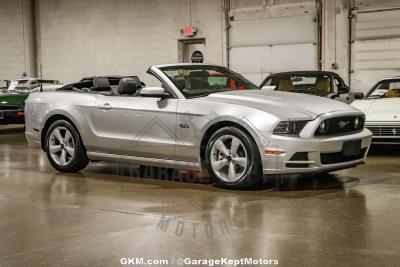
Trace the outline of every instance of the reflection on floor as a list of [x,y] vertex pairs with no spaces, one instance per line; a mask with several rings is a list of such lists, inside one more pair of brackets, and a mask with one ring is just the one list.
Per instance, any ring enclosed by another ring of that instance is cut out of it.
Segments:
[[93,163],[80,174],[63,174],[52,169],[42,151],[27,146],[21,127],[0,126],[0,266],[83,266],[110,266],[119,265],[121,257],[142,257],[146,259],[211,258],[236,258],[245,257],[278,259],[281,266],[395,266],[400,259],[400,167],[398,154],[377,149],[369,156],[367,164],[328,175],[271,177],[258,190],[244,191],[225,190],[214,186],[206,175],[201,173],[179,171],[172,174],[169,170],[149,168],[143,170],[133,166],[110,163]]

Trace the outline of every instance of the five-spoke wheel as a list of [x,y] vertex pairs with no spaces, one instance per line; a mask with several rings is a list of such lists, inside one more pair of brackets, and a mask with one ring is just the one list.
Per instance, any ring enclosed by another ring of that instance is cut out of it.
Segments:
[[50,162],[54,168],[60,171],[67,172],[77,172],[86,167],[89,161],[87,157],[86,152],[83,145],[79,135],[77,131],[73,125],[69,122],[64,120],[58,120],[53,123],[49,128],[46,135],[46,151]]
[[255,143],[247,133],[235,127],[224,127],[215,132],[211,137],[208,143],[206,151],[206,167],[211,176],[220,184],[225,187],[232,188],[246,188],[256,186],[261,180],[262,176],[261,161],[257,147]]
[[50,135],[49,146],[48,148],[51,156],[56,163],[61,166],[64,166],[69,164],[73,158],[75,153],[75,143],[71,133],[65,126],[61,126],[56,128],[52,131]]

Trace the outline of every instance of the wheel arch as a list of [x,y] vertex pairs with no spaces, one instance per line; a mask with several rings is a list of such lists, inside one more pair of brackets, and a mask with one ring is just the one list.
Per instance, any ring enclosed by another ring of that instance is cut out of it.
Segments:
[[57,114],[50,115],[47,119],[46,119],[41,131],[41,146],[43,151],[46,151],[45,140],[48,130],[52,124],[56,121],[60,120],[64,120],[68,122],[74,127],[78,134],[82,141],[82,138],[79,130],[78,128],[72,119],[71,119],[66,115],[57,113]]
[[260,144],[255,137],[256,135],[252,129],[236,122],[228,120],[223,120],[225,121],[220,121],[216,122],[209,126],[203,135],[200,144],[200,163],[203,170],[205,169],[204,162],[205,164],[205,157],[207,145],[213,133],[219,129],[223,128],[224,127],[235,127],[241,130],[247,134],[252,140],[256,145],[258,147],[260,147]]

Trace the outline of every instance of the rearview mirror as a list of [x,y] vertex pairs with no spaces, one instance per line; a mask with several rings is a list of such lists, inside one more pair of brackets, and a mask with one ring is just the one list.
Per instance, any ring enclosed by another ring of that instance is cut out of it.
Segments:
[[165,89],[161,87],[145,87],[140,90],[140,95],[143,97],[151,97],[165,99],[163,98],[168,98],[172,96],[168,91],[165,91]]
[[363,99],[364,97],[364,93],[360,92],[356,92],[355,94],[354,92],[354,99]]

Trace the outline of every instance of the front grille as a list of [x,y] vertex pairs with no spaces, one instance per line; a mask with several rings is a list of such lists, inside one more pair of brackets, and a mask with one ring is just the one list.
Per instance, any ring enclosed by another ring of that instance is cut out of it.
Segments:
[[0,108],[1,111],[16,110],[20,109],[19,108],[18,106],[5,105],[1,105]]
[[[326,130],[322,132],[321,132],[319,128],[316,130],[315,135],[318,136],[342,134],[361,131],[364,127],[365,119],[365,117],[360,115],[361,116],[345,116],[339,117],[329,118],[323,121],[324,122],[326,126]],[[355,127],[355,120],[358,119],[360,124],[358,128]],[[320,126],[323,123],[321,122]]]
[[366,126],[373,134],[373,136],[377,136],[394,137],[400,137],[400,126]]
[[360,154],[359,155],[351,156],[345,156],[341,153],[343,152],[327,153],[321,153],[320,158],[321,156],[321,163],[324,165],[334,164],[347,162],[356,160],[361,159],[363,158],[366,152],[366,148],[365,148],[363,149],[362,149]]

